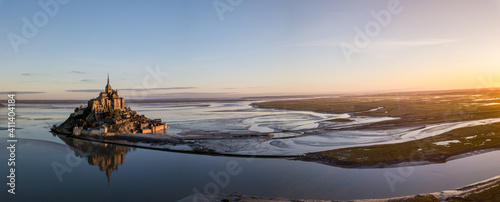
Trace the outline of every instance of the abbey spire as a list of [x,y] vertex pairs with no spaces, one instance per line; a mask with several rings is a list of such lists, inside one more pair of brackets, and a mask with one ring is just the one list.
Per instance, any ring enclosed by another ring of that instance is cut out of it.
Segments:
[[112,88],[110,84],[109,78],[109,74],[108,72],[107,83],[106,87],[105,92],[109,94],[110,93],[112,92]]

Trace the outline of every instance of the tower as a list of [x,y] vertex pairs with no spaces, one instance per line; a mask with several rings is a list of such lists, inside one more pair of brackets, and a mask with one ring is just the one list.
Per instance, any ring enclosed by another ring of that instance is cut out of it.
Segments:
[[112,88],[109,81],[109,74],[108,72],[107,83],[106,87],[105,92],[109,94],[110,93],[112,92]]

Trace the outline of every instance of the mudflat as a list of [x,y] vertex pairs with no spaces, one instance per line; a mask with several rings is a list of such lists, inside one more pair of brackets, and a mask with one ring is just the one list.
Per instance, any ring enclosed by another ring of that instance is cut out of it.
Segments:
[[[254,104],[259,107],[295,110],[306,110],[329,113],[348,113],[352,116],[367,116],[394,117],[399,119],[390,120],[361,126],[357,129],[381,130],[410,127],[425,127],[429,125],[436,124],[490,119],[500,117],[500,89],[472,89],[470,90],[456,90],[440,91],[393,93],[389,93],[373,95],[354,95],[329,98],[268,102]],[[445,162],[449,159],[499,149],[500,145],[500,123],[493,122],[488,124],[459,128],[433,136],[411,141],[391,144],[371,145],[330,150],[321,152],[309,153],[299,159],[309,161],[316,161],[331,165],[345,167],[377,167],[396,166],[402,163],[438,163]],[[342,122],[349,120],[331,120]]]

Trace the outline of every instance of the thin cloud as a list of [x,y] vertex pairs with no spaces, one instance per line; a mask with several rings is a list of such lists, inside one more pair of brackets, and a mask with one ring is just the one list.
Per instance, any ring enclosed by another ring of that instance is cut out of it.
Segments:
[[66,90],[66,92],[101,92],[104,90],[100,89],[82,89],[78,90]]
[[28,73],[22,73],[21,76],[46,76],[50,74],[42,74]]
[[239,98],[242,96],[238,93],[234,92],[214,92],[210,93],[202,92],[181,92],[177,93],[171,93],[155,94],[151,94],[147,95],[147,98],[154,99],[171,99],[190,98]]
[[220,88],[226,90],[243,89],[250,89],[265,88],[270,86],[248,86],[246,87],[236,88],[234,87]]
[[85,72],[84,71],[72,70],[74,71],[70,71],[69,73],[80,74],[85,74]]
[[[462,41],[460,40],[462,39],[446,38],[440,39],[429,39],[407,40],[388,40],[378,41],[375,39],[371,39],[374,44],[381,46],[390,48],[413,47],[417,47],[432,46],[450,44]],[[320,40],[310,41],[284,45],[290,47],[340,47],[342,42],[352,44],[352,39],[351,41],[347,40],[342,41],[338,40],[328,40]]]
[[144,91],[161,90],[179,90],[183,89],[181,90],[190,89],[196,89],[196,87],[171,87],[167,88],[152,88],[144,89],[146,88],[132,89],[119,89],[117,90],[133,91],[131,90],[136,91]]
[[[151,88],[147,89],[143,88],[131,89],[117,89],[120,91],[149,91],[166,90],[179,90],[192,89],[196,89],[196,87],[171,87],[169,88]],[[66,92],[101,92],[104,90],[102,89],[79,89],[75,90],[66,90]]]
[[83,79],[79,81],[81,82],[88,83],[89,82],[93,82],[96,80],[94,79]]
[[384,41],[376,42],[377,44],[385,46],[394,47],[417,47],[432,46],[450,44],[455,43],[461,41],[460,39],[422,39],[420,40],[404,40]]

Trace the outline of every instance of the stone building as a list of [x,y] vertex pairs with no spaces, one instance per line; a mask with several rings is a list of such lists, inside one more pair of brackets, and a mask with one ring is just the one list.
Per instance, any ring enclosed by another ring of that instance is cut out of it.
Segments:
[[58,127],[54,126],[52,130],[58,132],[62,131],[66,133],[70,133],[75,136],[95,136],[104,137],[113,136],[117,134],[155,133],[167,133],[167,124],[162,122],[161,119],[150,119],[133,111],[129,107],[125,107],[125,103],[124,98],[119,97],[117,90],[113,90],[110,84],[108,74],[107,84],[104,92],[99,93],[99,96],[88,101],[88,105],[77,107],[75,110],[65,122]]
[[102,126],[101,127],[93,128],[89,128],[85,129],[82,127],[75,126],[73,129],[73,135],[78,136],[82,135],[87,136],[101,136],[106,134],[107,132],[107,128]]
[[115,110],[125,110],[125,106],[124,99],[125,98],[119,97],[118,92],[117,90],[113,90],[110,84],[109,79],[109,73],[108,75],[107,84],[105,88],[105,92],[101,92],[97,98],[92,99],[88,101],[88,106],[91,110],[97,120],[99,121],[104,119],[104,113],[107,112]]

